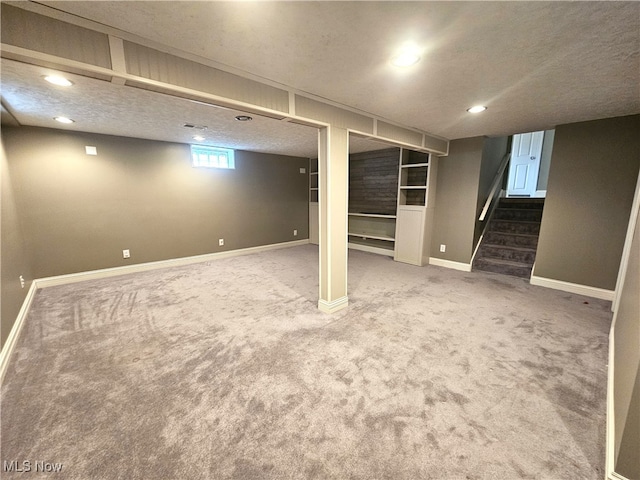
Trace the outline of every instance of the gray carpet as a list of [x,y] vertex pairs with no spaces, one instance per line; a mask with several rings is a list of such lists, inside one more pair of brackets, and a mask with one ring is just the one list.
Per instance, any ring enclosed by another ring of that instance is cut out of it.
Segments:
[[[310,245],[174,268],[38,290],[2,389],[2,462],[31,462],[31,474],[2,472],[2,478],[123,479],[603,479],[607,342],[611,316],[607,302],[528,285],[525,280],[481,272],[465,273],[437,267],[412,267],[375,254],[350,251],[348,309],[330,316],[317,311],[318,248]],[[36,462],[63,463],[60,474],[35,474]]]

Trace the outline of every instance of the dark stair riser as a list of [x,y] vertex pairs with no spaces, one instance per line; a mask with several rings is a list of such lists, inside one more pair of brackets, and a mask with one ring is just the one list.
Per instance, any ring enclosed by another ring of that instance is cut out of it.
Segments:
[[517,199],[507,200],[503,199],[499,201],[498,208],[528,209],[533,209],[542,211],[544,204],[544,200],[521,199]]
[[542,217],[542,211],[540,210],[517,209],[513,208],[499,208],[494,211],[493,219],[498,220],[510,220],[523,221],[540,222]]
[[474,266],[479,270],[490,272],[503,274],[525,278],[530,278],[532,269],[532,265],[518,265],[504,264],[494,260],[485,258],[481,258],[474,262]]
[[506,233],[496,232],[488,232],[484,235],[483,243],[494,245],[504,245],[520,247],[537,248],[538,236],[534,235],[526,235]]
[[540,229],[540,222],[526,222],[503,220],[496,220],[492,219],[488,228],[490,232],[514,233],[518,234],[539,235]]
[[524,263],[532,265],[535,260],[536,253],[535,249],[528,249],[508,247],[503,247],[495,245],[482,245],[479,249],[476,258],[492,258]]

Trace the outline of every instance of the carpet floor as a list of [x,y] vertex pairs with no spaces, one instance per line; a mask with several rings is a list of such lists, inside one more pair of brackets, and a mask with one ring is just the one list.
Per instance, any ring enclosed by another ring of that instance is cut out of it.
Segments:
[[[1,389],[2,478],[104,479],[599,479],[603,478],[608,333],[612,316],[608,302],[533,286],[522,279],[481,272],[466,273],[433,266],[416,267],[395,262],[386,257],[355,251],[349,253],[349,308],[329,316],[317,311],[318,247],[307,245],[244,256],[42,289],[37,292]],[[36,471],[56,468],[55,463],[63,465],[57,474]],[[30,468],[29,476],[15,470]]]

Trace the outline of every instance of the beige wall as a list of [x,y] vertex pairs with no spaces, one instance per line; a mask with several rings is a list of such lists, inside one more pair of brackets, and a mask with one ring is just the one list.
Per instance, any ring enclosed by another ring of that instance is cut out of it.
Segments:
[[[1,174],[1,211],[0,240],[1,244],[0,261],[1,278],[0,283],[1,320],[0,327],[1,344],[4,345],[30,286],[32,277],[30,263],[26,254],[24,240],[16,208],[14,191],[10,177],[4,146],[4,138],[0,148]],[[21,275],[25,280],[25,285],[22,289],[19,279]]]
[[640,461],[638,454],[640,447],[640,337],[640,214],[633,220],[635,225],[627,268],[616,314],[614,329],[614,392],[616,463],[616,471],[629,479],[640,478]]
[[[473,243],[480,171],[485,137],[476,137],[464,139],[454,140],[450,142],[449,156],[439,158],[438,163],[436,202],[431,248],[431,256],[437,258],[456,262],[469,263],[473,252]],[[446,244],[446,252],[442,254],[439,250],[440,244]]]
[[[308,159],[236,151],[236,170],[191,168],[189,145],[45,129],[21,127],[5,129],[5,145],[13,182],[18,188],[17,202],[35,278],[176,258],[308,238],[308,173],[301,174],[299,168],[308,168]],[[97,146],[98,156],[85,155],[85,145]],[[122,249],[131,249],[131,259],[122,259]],[[218,247],[218,238],[224,238],[225,246]],[[299,230],[294,238],[293,229]]]
[[640,116],[636,115],[557,126],[556,130],[545,205],[541,227],[534,275],[541,277],[605,289],[613,290],[615,286],[640,162]]

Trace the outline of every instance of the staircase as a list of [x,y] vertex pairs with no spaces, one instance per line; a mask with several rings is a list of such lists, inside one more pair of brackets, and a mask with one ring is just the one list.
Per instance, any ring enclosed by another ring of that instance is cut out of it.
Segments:
[[544,199],[518,198],[501,198],[491,218],[473,263],[473,269],[509,275],[526,278],[530,278],[535,259],[541,220],[544,203]]

